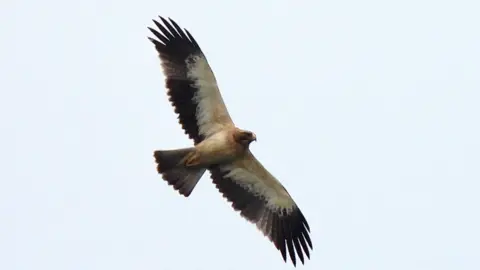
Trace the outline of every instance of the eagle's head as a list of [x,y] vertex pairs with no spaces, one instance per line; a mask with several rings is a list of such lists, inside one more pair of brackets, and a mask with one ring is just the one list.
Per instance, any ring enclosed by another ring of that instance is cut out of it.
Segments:
[[253,132],[245,130],[237,129],[234,134],[234,137],[235,141],[245,147],[248,147],[251,142],[253,141],[257,141],[256,135]]

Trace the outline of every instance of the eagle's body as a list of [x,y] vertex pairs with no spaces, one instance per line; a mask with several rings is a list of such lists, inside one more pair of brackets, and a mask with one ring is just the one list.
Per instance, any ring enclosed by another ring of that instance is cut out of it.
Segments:
[[235,136],[242,132],[234,128],[230,129],[222,130],[212,134],[195,146],[194,156],[195,158],[192,164],[188,165],[195,165],[203,167],[207,167],[213,165],[232,162],[245,154],[248,148],[236,141]]
[[194,38],[187,30],[183,30],[172,20],[168,21],[160,17],[164,25],[154,21],[161,33],[154,29],[149,28],[158,39],[149,38],[154,45],[159,55],[165,77],[170,101],[178,115],[179,122],[187,134],[194,142],[194,147],[171,150],[158,150],[153,153],[157,164],[157,170],[168,183],[181,194],[188,197],[206,170],[210,171],[212,180],[218,189],[237,211],[245,218],[256,225],[275,245],[286,261],[287,249],[294,266],[296,262],[296,254],[304,264],[304,254],[309,258],[312,245],[309,234],[309,226],[304,216],[290,195],[280,182],[262,166],[250,151],[249,146],[252,141],[256,141],[256,135],[250,131],[239,129],[232,121],[221,95],[214,75],[203,53]]

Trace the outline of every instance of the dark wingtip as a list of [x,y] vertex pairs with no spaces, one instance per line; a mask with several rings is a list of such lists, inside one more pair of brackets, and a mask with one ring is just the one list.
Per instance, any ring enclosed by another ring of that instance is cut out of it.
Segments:
[[300,246],[299,239],[297,238],[295,239],[293,239],[293,243],[296,251],[297,251],[297,254],[302,264],[304,264],[304,258],[302,250]]
[[157,45],[158,41],[152,38],[147,36],[147,39],[155,45]]
[[280,245],[283,243],[288,251],[290,259],[294,267],[296,267],[298,260],[304,265],[306,256],[310,260],[310,251],[308,248],[309,245],[312,250],[312,244],[309,233],[310,229],[305,218],[300,209],[296,208],[292,213],[282,219],[281,220],[283,232],[284,232],[283,239],[278,239],[281,241]]

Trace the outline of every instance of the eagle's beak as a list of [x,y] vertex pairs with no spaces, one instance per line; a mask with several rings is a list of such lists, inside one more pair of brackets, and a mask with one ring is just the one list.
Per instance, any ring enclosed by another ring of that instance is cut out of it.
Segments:
[[253,134],[253,141],[257,141],[257,138],[255,134]]

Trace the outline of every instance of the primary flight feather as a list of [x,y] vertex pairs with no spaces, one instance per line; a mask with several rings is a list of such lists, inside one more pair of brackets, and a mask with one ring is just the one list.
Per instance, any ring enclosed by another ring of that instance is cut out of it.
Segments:
[[153,20],[158,30],[149,27],[155,38],[148,37],[158,53],[165,78],[165,84],[170,101],[186,134],[194,141],[194,147],[171,150],[154,150],[154,157],[157,164],[157,170],[165,181],[181,194],[188,197],[206,170],[210,171],[213,182],[221,193],[244,218],[255,224],[280,252],[285,262],[287,257],[287,251],[294,266],[298,257],[303,265],[305,257],[310,258],[312,243],[309,235],[310,229],[304,216],[295,202],[283,186],[255,157],[249,149],[250,142],[256,141],[256,136],[253,132],[236,127],[229,114],[218,87],[214,74],[197,42],[186,29],[181,29],[175,21],[159,17],[161,22]]

